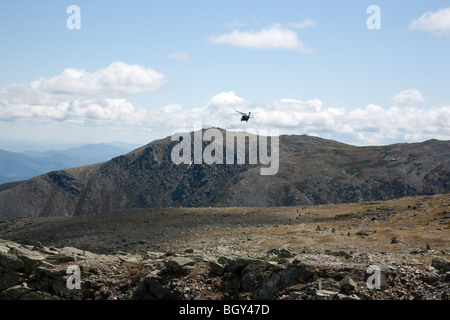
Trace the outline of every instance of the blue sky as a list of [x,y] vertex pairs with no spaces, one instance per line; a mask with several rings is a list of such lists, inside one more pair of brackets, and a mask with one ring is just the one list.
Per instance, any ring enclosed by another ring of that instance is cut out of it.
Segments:
[[[191,1],[20,1],[2,0],[0,4],[0,135],[2,139],[52,140],[94,142],[124,141],[143,144],[168,135],[180,128],[194,130],[194,122],[202,122],[204,127],[217,126],[229,129],[279,129],[282,134],[310,134],[358,145],[421,141],[433,138],[450,140],[450,2],[443,1]],[[71,4],[80,7],[81,29],[68,29],[65,22],[71,15],[65,11]],[[372,15],[365,11],[371,4],[380,7],[381,29],[370,30],[365,22]],[[235,110],[254,111],[255,117],[250,123],[240,123],[239,118],[230,114]]]

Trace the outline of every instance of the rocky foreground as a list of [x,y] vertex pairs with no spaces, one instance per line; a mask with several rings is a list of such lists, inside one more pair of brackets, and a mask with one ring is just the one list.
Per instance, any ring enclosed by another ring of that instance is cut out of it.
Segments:
[[[341,300],[448,300],[450,295],[450,195],[446,194],[381,201],[301,207],[243,208],[173,208],[120,211],[107,214],[70,217],[25,218],[0,221],[0,251],[0,299],[135,300],[149,299],[208,300],[256,299],[261,300],[307,300],[318,299]],[[379,290],[372,270],[368,270],[369,266],[377,266],[380,273]],[[73,266],[80,271],[79,290],[75,285]]]
[[[293,252],[283,249],[273,249],[259,255],[223,248],[220,255],[194,249],[188,249],[181,252],[161,252],[98,254],[70,247],[57,248],[44,246],[39,243],[32,245],[22,245],[12,241],[0,240],[0,300],[140,300],[144,299],[209,300],[235,299],[334,300],[412,299],[425,300],[448,300],[450,296],[450,263],[445,257],[450,252],[425,249],[408,253],[379,253],[375,254],[360,252],[331,251],[317,252],[311,251]],[[373,274],[367,272],[368,265],[377,265],[381,271],[380,289],[367,287],[367,279]],[[81,288],[69,289],[68,283],[73,283],[67,270],[69,266],[77,266],[81,271]]]

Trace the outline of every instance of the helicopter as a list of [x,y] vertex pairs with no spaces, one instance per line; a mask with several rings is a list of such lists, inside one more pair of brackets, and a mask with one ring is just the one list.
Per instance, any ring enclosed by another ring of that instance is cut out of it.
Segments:
[[236,110],[236,112],[239,113],[235,115],[241,115],[241,122],[243,121],[248,122],[249,119],[254,117],[252,115],[251,117],[251,112],[247,113],[249,114],[241,112]]

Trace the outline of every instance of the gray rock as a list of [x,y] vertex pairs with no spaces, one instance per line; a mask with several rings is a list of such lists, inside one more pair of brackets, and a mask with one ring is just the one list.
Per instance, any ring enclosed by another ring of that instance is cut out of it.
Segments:
[[181,257],[175,257],[165,262],[165,267],[168,272],[175,273],[182,271],[182,269],[189,266],[193,266],[195,265],[195,261],[189,258]]
[[395,244],[400,242],[397,237],[393,237],[391,240],[391,244]]
[[22,300],[60,300],[60,298],[49,293],[41,291],[34,291],[24,295],[19,299]]
[[224,274],[225,270],[224,266],[215,261],[211,261],[209,262],[209,266],[211,270],[211,272],[210,270],[211,275],[216,276],[221,276]]
[[346,258],[347,259],[348,259],[352,257],[352,255],[344,251],[340,251],[338,252],[340,257],[341,256],[342,256]]
[[310,279],[311,275],[310,271],[306,267],[302,265],[290,265],[286,268],[276,272],[272,272],[270,276],[266,278],[260,287],[256,289],[252,299],[259,300],[265,300],[272,299],[274,295],[282,289],[302,282],[306,282]]
[[226,271],[234,273],[240,273],[244,267],[245,267],[252,261],[246,258],[239,258],[235,259],[229,259],[225,266]]
[[181,272],[183,275],[187,275],[189,274],[196,269],[195,266],[191,266],[187,265],[181,268]]
[[[10,248],[4,244],[1,244],[0,242],[0,253],[9,253]],[[0,240],[0,241],[4,241],[5,240]]]
[[434,257],[432,260],[432,266],[441,272],[446,273],[444,272],[450,271],[450,262],[443,258],[439,257]]
[[427,283],[431,285],[432,285],[438,281],[439,280],[439,276],[437,274],[433,273],[429,274],[427,274],[423,276],[423,280]]
[[337,293],[332,291],[324,290],[317,290],[313,296],[312,299],[315,300],[331,300],[339,294]]
[[45,260],[45,256],[36,251],[33,251],[24,247],[13,247],[15,248],[11,248],[10,253],[13,254],[23,262],[25,272],[30,272],[36,265]]
[[138,257],[134,255],[127,254],[125,255],[121,255],[119,258],[120,261],[124,262],[128,262],[135,263],[139,261],[140,260],[139,257]]
[[260,272],[265,270],[269,268],[272,265],[268,262],[263,260],[253,259],[255,260],[249,260],[247,265],[244,268],[242,272],[242,274],[246,273],[247,272]]
[[63,263],[69,262],[73,262],[77,260],[77,257],[72,255],[57,253],[59,254],[55,254],[49,257],[48,256],[48,261],[50,261],[58,264]]
[[31,292],[34,289],[32,289],[27,286],[23,284],[19,284],[21,285],[16,285],[9,288],[1,292],[0,293],[0,300],[17,300],[24,295]]
[[79,248],[70,247],[66,246],[61,249],[58,250],[60,254],[63,254],[68,256],[72,256],[76,258],[78,259],[76,260],[81,260],[87,258],[95,258],[96,256],[96,254],[90,252],[85,250],[77,249]]
[[351,277],[347,276],[346,276],[341,280],[340,284],[341,288],[344,292],[349,292],[353,291],[357,288],[357,284]]
[[218,263],[223,264],[221,265],[226,265],[228,262],[232,260],[233,259],[223,256],[222,256],[218,258]]
[[292,253],[285,249],[280,249],[278,255],[279,258],[290,258],[294,255]]
[[362,299],[355,294],[347,295],[339,293],[338,292],[337,299],[340,300],[360,300]]
[[271,249],[266,252],[267,255],[278,255],[279,253],[279,249],[273,248],[275,249]]
[[65,279],[67,275],[66,270],[62,269],[61,270],[57,270],[53,268],[50,268],[46,266],[39,266],[34,269],[34,276],[38,279],[44,278],[57,279]]
[[[51,283],[51,285],[53,292],[58,293],[59,293],[65,289],[66,289],[66,281],[58,280],[53,280]],[[65,278],[64,280],[66,280]]]
[[0,267],[4,270],[15,271],[19,271],[23,270],[24,266],[24,264],[19,258],[14,255],[13,255],[6,253],[1,253],[0,251]]
[[176,289],[171,287],[170,284],[163,283],[162,279],[156,276],[149,276],[142,281],[133,294],[132,299],[135,300],[147,300],[151,299],[170,300],[179,300],[183,299],[183,294]]
[[329,291],[338,292],[340,291],[340,287],[339,282],[334,280],[330,278],[318,282],[318,290],[325,290]]
[[2,291],[19,284],[26,280],[25,279],[23,275],[19,273],[15,272],[8,272],[1,275],[0,276],[0,291]]
[[325,250],[325,254],[335,256],[342,256],[346,258],[346,259],[351,258],[351,255],[348,253],[344,251],[340,251],[338,252],[329,250]]
[[252,292],[256,288],[261,285],[264,280],[266,275],[265,272],[267,270],[272,266],[269,262],[261,260],[253,260],[242,270],[241,283],[241,287],[242,291],[247,292]]

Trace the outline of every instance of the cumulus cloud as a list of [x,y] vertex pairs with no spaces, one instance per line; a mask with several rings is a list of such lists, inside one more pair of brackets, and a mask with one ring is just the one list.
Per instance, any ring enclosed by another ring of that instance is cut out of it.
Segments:
[[141,92],[154,92],[159,90],[166,82],[166,78],[163,74],[152,69],[137,65],[130,65],[123,62],[113,62],[108,67],[92,72],[86,72],[85,70],[69,68],[64,70],[61,74],[51,78],[43,78],[30,83],[30,88],[35,91],[45,92],[49,94],[87,96],[111,95],[115,96],[132,95]]
[[1,97],[0,102],[0,119],[11,120],[19,118],[56,120],[65,121],[88,121],[92,120],[134,122],[140,111],[134,109],[133,105],[123,97],[128,96],[141,92],[154,92],[160,89],[166,82],[166,78],[163,74],[152,69],[138,65],[130,65],[123,62],[113,62],[108,67],[92,72],[88,72],[84,70],[71,68],[66,69],[59,75],[49,78],[43,78],[30,82],[16,83],[0,88]]
[[19,105],[23,104],[32,105],[47,105],[54,106],[63,100],[70,100],[83,98],[102,97],[120,97],[132,95],[141,92],[154,92],[159,90],[166,82],[166,78],[163,74],[152,69],[137,65],[131,65],[121,62],[113,62],[106,68],[98,70],[94,72],[89,72],[80,69],[68,68],[58,75],[50,78],[42,78],[38,80],[30,82],[16,83],[0,88],[2,98],[0,107],[10,105]]
[[406,106],[414,105],[418,103],[424,102],[425,100],[422,94],[419,90],[413,89],[409,89],[400,92],[392,97],[391,96],[390,102],[393,104],[408,105]]
[[[256,116],[245,127],[257,129],[278,129],[283,133],[301,134],[303,133],[362,145],[373,144],[382,144],[407,141],[419,141],[433,138],[446,140],[450,138],[450,106],[444,106],[427,109],[410,106],[399,106],[383,107],[378,105],[370,104],[365,107],[349,110],[325,106],[321,100],[315,99],[304,101],[292,98],[287,98],[273,101],[264,105],[255,105],[248,101],[233,95],[235,94],[231,92],[226,95],[233,99],[222,99],[226,96],[221,93],[220,106],[221,113],[217,115],[221,122],[234,129],[243,128],[238,119],[230,119],[229,114],[235,107],[234,103],[240,103],[243,112],[252,111]],[[212,108],[209,103],[207,108]],[[214,97],[211,101],[217,101]]]
[[190,56],[185,52],[174,52],[168,55],[169,58],[175,60],[186,61],[190,60]]
[[378,144],[385,141],[395,142],[410,141],[419,141],[433,138],[446,140],[450,139],[450,106],[444,106],[427,109],[411,107],[412,106],[404,107],[393,106],[389,108],[384,108],[373,104],[362,108],[355,109],[348,113],[346,121],[351,126],[361,142]]
[[32,105],[26,104],[12,105],[0,107],[0,120],[29,119],[77,122],[81,123],[87,121],[100,121],[104,124],[109,123],[126,123],[135,124],[138,119],[138,112],[132,104],[125,99],[105,98],[101,99],[94,99],[74,100],[61,102],[55,105]]
[[158,91],[166,82],[166,78],[163,74],[152,69],[137,65],[130,65],[123,62],[113,62],[108,67],[92,72],[88,72],[81,69],[67,68],[60,74],[51,78],[42,78],[38,80],[27,83],[15,83],[2,88],[2,95],[13,101],[24,99],[31,103],[34,101],[46,102],[50,102],[56,99],[69,99],[75,97],[122,96],[132,95],[141,92],[151,92]]
[[247,104],[246,100],[238,96],[232,91],[228,92],[223,92],[216,95],[207,102],[206,109],[209,111],[213,110],[217,111],[221,111],[225,108],[235,108],[233,107],[239,108],[247,105]]
[[[421,141],[433,138],[446,140],[450,139],[450,106],[445,106],[427,109],[410,106],[398,106],[384,107],[373,104],[351,110],[326,106],[318,99],[304,101],[292,98],[279,99],[263,105],[256,105],[230,91],[219,93],[208,101],[204,107],[192,110],[187,110],[180,107],[177,111],[177,116],[185,119],[178,122],[183,128],[190,125],[187,129],[193,130],[194,122],[202,122],[204,128],[214,126],[229,129],[247,130],[270,129],[279,129],[282,134],[307,134],[360,145]],[[245,112],[251,111],[255,116],[250,122],[243,125],[238,117],[232,115],[235,109]]]
[[430,31],[436,34],[441,36],[445,36],[450,34],[450,8],[444,8],[438,10],[434,12],[430,11],[423,14],[417,19],[412,21],[409,26],[409,30],[413,30]]
[[[393,97],[396,105],[385,107],[373,104],[351,110],[325,105],[319,98],[305,101],[294,98],[284,98],[261,104],[255,104],[232,91],[219,92],[198,108],[186,108],[176,103],[148,108],[137,108],[123,97],[91,97],[89,91],[82,98],[76,98],[74,94],[62,94],[72,99],[61,99],[58,92],[53,95],[49,94],[55,87],[48,91],[42,89],[29,92],[32,83],[25,83],[20,85],[0,88],[0,120],[12,121],[19,119],[77,124],[81,127],[87,124],[102,127],[128,126],[134,130],[141,128],[160,128],[164,131],[181,129],[194,130],[197,123],[201,123],[205,127],[219,127],[231,130],[239,130],[278,129],[281,134],[308,134],[359,145],[420,141],[433,138],[446,140],[450,139],[450,105],[432,108],[416,108],[411,102],[419,102],[424,99],[413,90],[406,90]],[[255,117],[247,123],[241,123],[239,116],[233,115],[236,110],[247,112],[251,111]]]
[[177,119],[173,120],[171,117],[172,126],[184,127],[190,124],[192,128],[195,122],[201,122],[204,127],[212,127],[231,128],[238,123],[239,119],[238,117],[234,115],[236,110],[244,112],[248,112],[250,105],[248,101],[238,96],[232,91],[218,93],[212,97],[204,106],[191,109],[185,109],[180,106],[176,113]]
[[229,33],[216,36],[212,36],[208,39],[211,43],[218,44],[223,44],[250,49],[276,49],[297,50],[306,53],[310,53],[313,51],[306,47],[298,37],[298,34],[294,31],[286,27],[281,26],[279,23],[269,28],[263,29],[259,31],[240,31],[236,29]]

